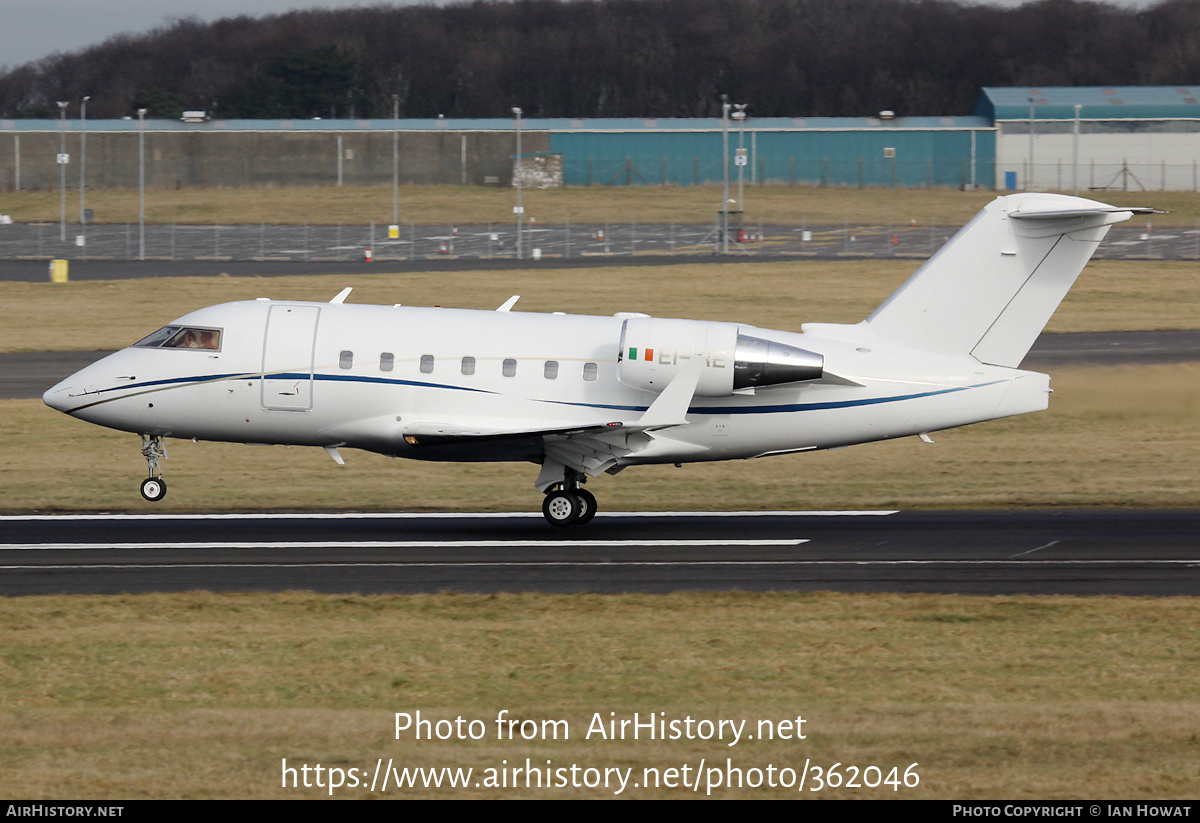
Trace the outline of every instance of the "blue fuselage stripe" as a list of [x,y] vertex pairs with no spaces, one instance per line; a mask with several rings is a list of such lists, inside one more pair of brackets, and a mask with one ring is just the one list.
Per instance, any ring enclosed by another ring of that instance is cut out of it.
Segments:
[[[419,387],[474,392],[494,395],[499,393],[485,389],[392,378],[334,374],[278,373],[264,375],[231,373],[225,374],[170,378],[108,388],[86,393],[93,396],[113,391],[159,387],[188,384],[201,384],[231,379],[258,380],[262,379],[291,380],[313,379],[318,381]],[[994,381],[972,386],[952,387],[910,394],[815,403],[792,403],[755,406],[751,405],[693,406],[688,409],[688,414],[704,415],[727,414],[772,414],[830,410],[867,406],[925,398],[989,386],[1004,381]],[[535,401],[574,407],[614,411],[643,412],[650,407],[643,405],[599,404],[529,398]]]
[[358,376],[299,373],[275,373],[263,375],[259,373],[230,373],[171,378],[115,386],[84,393],[78,396],[98,395],[115,391],[190,384],[197,385],[231,379],[246,380],[276,379],[281,380],[302,380],[313,379],[318,381],[353,382],[443,389],[494,394],[495,392],[483,389],[400,379]]
[[[800,403],[753,406],[693,406],[688,409],[688,414],[706,415],[721,414],[768,414],[828,410],[865,406],[924,398],[990,386],[1003,380],[971,386],[953,387],[911,394],[818,403]],[[578,403],[563,401],[543,401],[567,405],[608,410],[629,411],[645,411],[649,406],[634,406]]]

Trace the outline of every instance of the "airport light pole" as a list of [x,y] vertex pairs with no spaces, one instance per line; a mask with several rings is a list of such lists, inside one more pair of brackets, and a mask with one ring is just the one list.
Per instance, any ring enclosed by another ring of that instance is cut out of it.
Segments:
[[1078,197],[1079,193],[1079,184],[1078,180],[1079,164],[1080,117],[1082,104],[1075,104],[1074,106],[1073,153],[1073,180],[1074,196]]
[[80,144],[80,228],[81,234],[86,235],[85,202],[86,143],[86,105],[91,96],[84,96],[81,103]]
[[65,193],[66,161],[67,156],[65,139],[66,125],[65,115],[68,102],[58,100],[57,104],[60,110],[60,151],[57,159],[60,167],[60,241],[65,242],[66,238],[65,231]]
[[748,104],[735,104],[732,118],[738,121],[739,131],[739,142],[737,162],[738,170],[738,201],[739,211],[744,215],[744,171],[747,160],[744,147],[744,121],[746,117],[745,110]]
[[722,153],[723,191],[721,209],[719,213],[720,219],[720,227],[722,239],[722,253],[728,255],[728,238],[729,180],[728,157],[728,126],[730,107],[727,95],[722,95]]
[[512,112],[515,119],[516,143],[516,163],[514,167],[514,173],[516,192],[516,206],[514,210],[516,215],[516,255],[518,260],[522,259],[522,220],[523,216],[522,195],[522,171],[523,167],[522,156],[522,109],[518,107],[513,107]]
[[1033,96],[1028,97],[1029,107],[1029,172],[1026,189],[1032,192],[1033,188],[1034,168],[1034,140],[1035,136],[1034,129],[1035,102]]
[[398,127],[399,99],[397,94],[393,94],[393,216],[393,225],[398,225]]
[[145,210],[145,176],[144,172],[145,158],[144,146],[145,126],[145,116],[148,109],[142,108],[137,110],[139,134],[139,260],[144,260],[145,240],[144,234]]

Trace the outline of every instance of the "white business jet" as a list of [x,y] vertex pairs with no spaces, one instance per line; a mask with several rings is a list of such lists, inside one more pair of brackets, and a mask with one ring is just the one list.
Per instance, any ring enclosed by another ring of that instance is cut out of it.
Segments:
[[433,461],[527,461],[541,466],[534,485],[544,493],[543,514],[555,526],[586,523],[597,512],[596,498],[582,486],[590,478],[636,465],[757,458],[910,436],[1047,408],[1049,376],[1018,369],[1022,360],[1112,224],[1153,209],[1115,207],[1076,197],[1030,193],[999,197],[982,211],[865,320],[855,325],[804,324],[799,333],[762,329],[737,323],[657,318],[633,312],[604,317],[512,312],[516,296],[494,311],[346,304],[347,288],[328,304],[264,299],[224,304],[193,312],[71,376],[44,393],[46,404],[83,420],[141,435],[149,475],[140,488],[146,500],[160,500],[167,490],[159,467],[164,437],[323,447],[341,464],[340,447]]

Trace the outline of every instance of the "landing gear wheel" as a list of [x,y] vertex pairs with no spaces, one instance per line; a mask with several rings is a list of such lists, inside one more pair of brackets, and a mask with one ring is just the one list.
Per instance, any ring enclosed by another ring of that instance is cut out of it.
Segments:
[[588,523],[596,515],[598,507],[596,497],[588,491],[579,487],[574,493],[580,501],[581,507],[580,513],[574,522],[574,525],[582,525]]
[[167,490],[165,481],[160,477],[156,478],[152,477],[142,481],[140,490],[143,497],[148,501],[152,502],[156,502],[164,498]]
[[556,491],[547,494],[543,502],[543,513],[547,521],[553,526],[562,527],[574,524],[580,516],[584,508],[584,501],[574,492]]

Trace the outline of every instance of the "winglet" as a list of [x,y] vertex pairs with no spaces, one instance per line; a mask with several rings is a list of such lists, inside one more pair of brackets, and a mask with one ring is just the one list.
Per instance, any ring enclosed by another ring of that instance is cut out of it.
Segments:
[[354,287],[346,287],[337,294],[334,298],[329,301],[332,304],[339,304],[343,303],[352,291]]
[[643,430],[663,428],[687,424],[686,414],[697,388],[705,363],[704,357],[693,357],[689,363],[680,370],[671,382],[658,396],[638,421],[629,427]]
[[519,299],[520,295],[514,295],[495,310],[498,312],[509,312]]

